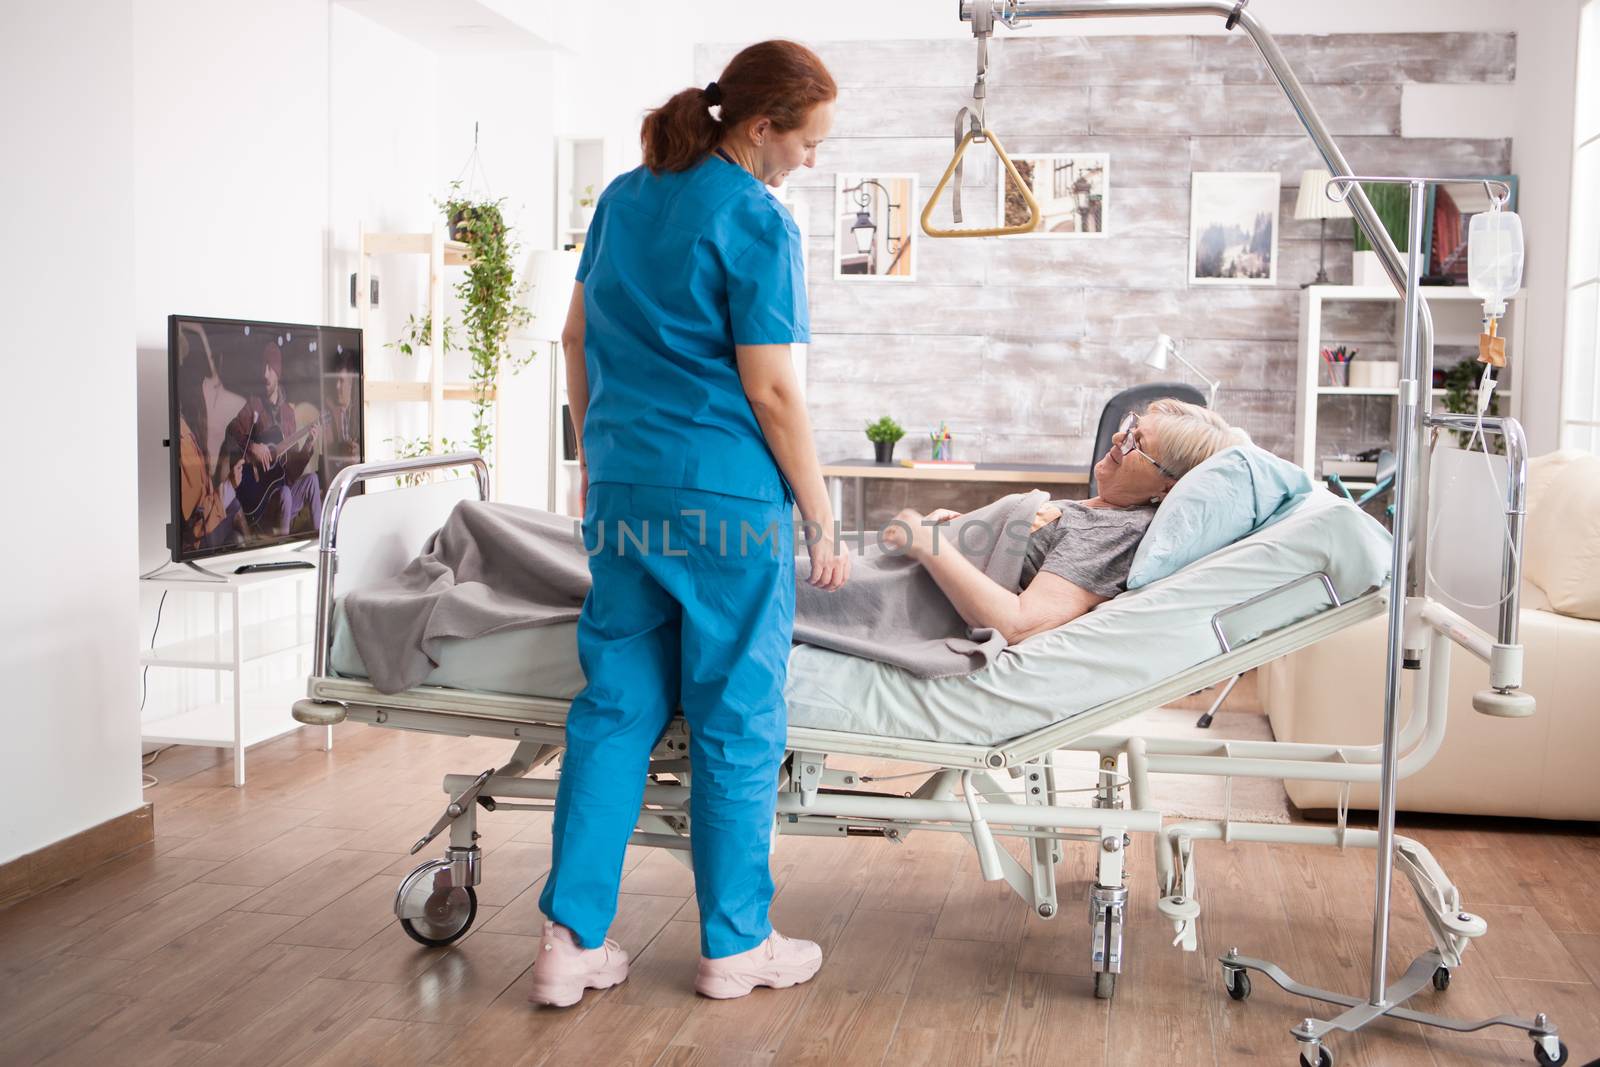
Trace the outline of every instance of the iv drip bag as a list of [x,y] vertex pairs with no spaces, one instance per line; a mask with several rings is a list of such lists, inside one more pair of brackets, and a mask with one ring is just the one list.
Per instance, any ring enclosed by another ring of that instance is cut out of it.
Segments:
[[1471,219],[1468,237],[1468,277],[1470,291],[1484,302],[1485,314],[1498,316],[1505,311],[1505,299],[1517,292],[1521,285],[1524,259],[1523,230],[1519,215],[1511,211],[1491,210],[1474,215]]

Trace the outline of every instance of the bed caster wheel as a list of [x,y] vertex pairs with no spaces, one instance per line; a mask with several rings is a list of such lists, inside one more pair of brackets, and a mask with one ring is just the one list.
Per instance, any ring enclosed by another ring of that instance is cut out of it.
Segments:
[[1325,1046],[1318,1045],[1314,1060],[1309,1051],[1302,1051],[1299,1056],[1300,1067],[1333,1067],[1334,1061],[1332,1052]]
[[1439,992],[1443,992],[1448,989],[1451,981],[1451,972],[1449,968],[1441,965],[1433,972],[1432,979],[1432,985],[1433,989]]
[[403,930],[414,940],[431,948],[448,945],[465,935],[475,918],[477,909],[476,893],[472,887],[451,885],[450,864],[442,860],[434,860],[423,864],[411,872],[402,882],[396,898],[395,910]]
[[1561,1067],[1568,1062],[1569,1052],[1565,1044],[1559,1041],[1555,1042],[1556,1052],[1553,1057],[1547,1050],[1544,1042],[1536,1039],[1534,1046],[1534,1060],[1542,1067]]
[[1224,982],[1227,993],[1232,1000],[1241,1001],[1248,999],[1251,993],[1251,983],[1248,973],[1241,969],[1230,969],[1224,968]]
[[1117,975],[1113,972],[1102,971],[1094,973],[1094,995],[1096,999],[1108,1000],[1114,997]]

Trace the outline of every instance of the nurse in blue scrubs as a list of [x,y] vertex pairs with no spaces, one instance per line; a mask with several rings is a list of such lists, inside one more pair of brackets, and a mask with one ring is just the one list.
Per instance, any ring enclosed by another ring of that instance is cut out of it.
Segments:
[[690,728],[692,857],[700,917],[699,993],[721,998],[745,995],[756,985],[787,986],[810,978],[821,964],[818,946],[774,933],[767,913],[773,893],[769,854],[787,720],[783,695],[796,583],[794,508],[806,523],[811,584],[836,590],[848,577],[849,559],[838,537],[789,347],[810,340],[800,236],[787,210],[769,192],[800,166],[810,167],[832,121],[836,84],[814,52],[792,42],[770,41],[742,50],[714,83],[678,93],[646,118],[642,131],[644,165],[614,180],[601,196],[584,246],[564,336],[570,401],[585,479],[583,532],[593,582],[579,621],[579,657],[588,684],[571,705],[553,829],[552,867],[539,901],[546,920],[530,1000],[562,1006],[625,978],[628,958],[606,934],[615,915],[625,847],[639,815],[649,754],[679,708]]

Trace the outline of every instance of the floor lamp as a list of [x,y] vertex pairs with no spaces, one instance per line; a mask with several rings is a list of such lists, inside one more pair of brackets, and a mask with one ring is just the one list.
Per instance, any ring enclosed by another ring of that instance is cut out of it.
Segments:
[[1351,213],[1343,201],[1333,201],[1324,193],[1331,176],[1328,171],[1321,169],[1310,169],[1303,172],[1294,214],[1297,220],[1319,220],[1319,267],[1317,275],[1312,281],[1302,284],[1302,288],[1317,284],[1328,284],[1330,280],[1325,270],[1326,224],[1329,219],[1351,219]]
[[521,302],[531,315],[531,322],[519,333],[522,338],[546,344],[548,348],[548,410],[547,511],[557,512],[562,433],[563,429],[561,335],[570,303],[579,259],[578,251],[539,250],[530,255],[524,274],[527,287]]

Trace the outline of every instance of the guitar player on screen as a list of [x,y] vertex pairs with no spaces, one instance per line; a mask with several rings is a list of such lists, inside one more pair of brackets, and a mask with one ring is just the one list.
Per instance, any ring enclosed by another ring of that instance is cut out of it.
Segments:
[[236,492],[244,518],[251,526],[284,536],[291,532],[301,511],[309,509],[311,533],[320,530],[322,501],[321,478],[311,464],[321,438],[320,419],[298,428],[295,410],[282,391],[283,353],[276,343],[268,341],[260,352],[260,388],[250,390],[245,404],[230,426],[230,436],[241,442],[246,463]]

